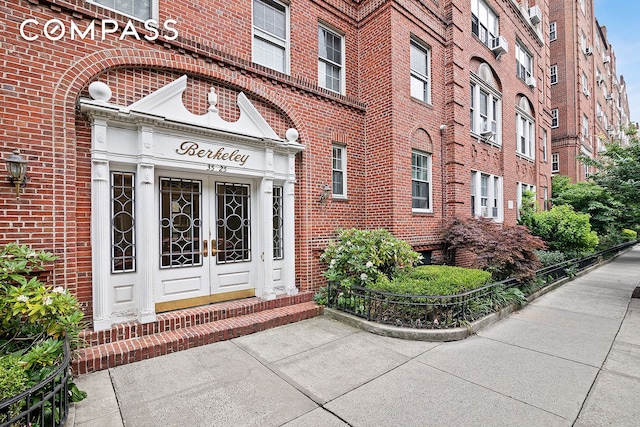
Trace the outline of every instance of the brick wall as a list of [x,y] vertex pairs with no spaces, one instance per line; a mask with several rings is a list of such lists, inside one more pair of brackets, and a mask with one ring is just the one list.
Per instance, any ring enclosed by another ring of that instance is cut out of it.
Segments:
[[[516,209],[506,209],[509,199],[515,203],[516,181],[545,186],[551,171],[548,163],[524,160],[515,155],[516,131],[513,112],[520,96],[527,96],[535,113],[537,142],[550,123],[547,79],[539,77],[537,89],[531,89],[515,76],[514,40],[519,39],[533,52],[536,74],[549,67],[548,50],[536,44],[532,31],[510,1],[489,2],[500,16],[500,31],[509,41],[510,51],[499,60],[470,33],[471,13],[468,1],[420,2],[412,0],[351,2],[301,0],[290,4],[291,67],[288,76],[251,63],[251,2],[193,2],[185,0],[160,1],[159,22],[174,18],[180,37],[174,41],[148,41],[112,34],[104,40],[48,40],[41,35],[36,41],[24,41],[17,29],[26,18],[36,18],[41,24],[55,17],[68,28],[73,20],[80,28],[103,18],[114,19],[124,26],[127,18],[81,0],[0,0],[0,52],[3,68],[0,90],[0,149],[4,157],[18,147],[29,162],[27,186],[17,201],[8,184],[0,194],[0,242],[17,241],[58,254],[51,282],[71,288],[91,315],[91,183],[90,124],[75,108],[93,80],[105,81],[114,91],[112,102],[126,106],[184,74],[190,75],[184,103],[195,115],[205,112],[207,91],[212,85],[218,90],[220,115],[227,120],[237,119],[236,94],[243,90],[281,138],[288,127],[297,128],[305,148],[296,161],[296,284],[303,290],[316,289],[323,284],[319,254],[338,227],[386,228],[422,250],[438,249],[440,220],[451,215],[470,215],[470,170],[480,170],[504,177],[505,224],[515,224]],[[480,62],[488,63],[501,87],[503,112],[503,144],[501,150],[483,143],[469,135],[469,78]],[[346,46],[346,94],[334,94],[317,86],[317,26],[320,22],[344,33]],[[417,214],[411,210],[411,149],[432,153],[433,213]],[[412,99],[409,90],[409,42],[412,36],[431,47],[431,105]],[[347,146],[348,199],[319,203],[320,189],[331,182],[331,143]],[[141,22],[136,28],[144,35]],[[30,26],[27,34],[37,35]]]

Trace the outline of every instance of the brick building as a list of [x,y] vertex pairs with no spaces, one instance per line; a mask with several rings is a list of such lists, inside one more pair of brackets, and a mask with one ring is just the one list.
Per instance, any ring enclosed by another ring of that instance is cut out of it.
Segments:
[[52,282],[75,292],[98,331],[124,321],[151,322],[159,312],[251,295],[268,299],[316,289],[324,283],[318,257],[337,228],[386,228],[428,256],[440,249],[439,232],[442,219],[454,216],[484,215],[506,225],[515,225],[522,190],[533,189],[542,205],[551,187],[551,130],[547,1],[481,0],[332,0],[203,2],[150,0],[0,0],[0,49],[2,62],[0,147],[5,158],[16,148],[27,162],[27,180],[17,199],[9,182],[2,194],[0,242],[15,241],[54,252],[60,257],[50,274]]
[[616,70],[616,58],[613,48],[607,39],[606,27],[600,25],[595,17],[593,0],[551,1],[549,12],[551,65],[550,74],[553,125],[552,134],[552,170],[554,174],[569,176],[573,182],[584,181],[593,171],[578,160],[579,154],[594,158],[603,147],[605,142],[619,141],[626,143],[628,137],[624,131],[630,124],[628,100],[623,76],[618,77]]

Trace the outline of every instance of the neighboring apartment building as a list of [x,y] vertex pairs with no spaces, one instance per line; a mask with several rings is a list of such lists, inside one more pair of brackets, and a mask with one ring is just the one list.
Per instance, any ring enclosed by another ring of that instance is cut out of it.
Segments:
[[27,180],[18,198],[9,182],[2,193],[0,242],[14,241],[55,252],[60,257],[50,275],[52,282],[75,292],[98,331],[127,320],[150,321],[161,311],[252,295],[272,299],[279,295],[316,290],[325,283],[318,256],[338,228],[386,228],[428,257],[439,252],[441,220],[457,216],[484,215],[506,225],[515,225],[522,190],[535,190],[540,204],[549,196],[551,183],[551,130],[547,1],[483,0],[353,0],[258,0],[193,2],[185,0],[0,0],[2,30],[0,48],[4,70],[0,95],[2,114],[0,146],[5,160],[15,148],[27,162]]
[[595,17],[593,0],[576,0],[572,1],[550,1],[549,24],[551,63],[550,73],[552,113],[552,170],[554,174],[569,176],[573,182],[586,180],[594,171],[577,159],[581,155],[594,158],[604,147],[604,143],[615,141],[627,142],[628,138],[624,131],[630,124],[628,100],[623,76],[618,77],[616,70],[616,59],[613,48],[607,39],[606,28],[600,25]]

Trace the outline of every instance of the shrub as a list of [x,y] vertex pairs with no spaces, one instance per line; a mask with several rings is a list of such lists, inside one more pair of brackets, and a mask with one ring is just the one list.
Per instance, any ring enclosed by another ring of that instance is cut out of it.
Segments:
[[[13,397],[27,390],[28,388],[28,374],[23,368],[20,358],[13,355],[0,356],[0,401]],[[10,406],[9,410],[9,414],[0,414],[0,422],[6,422],[9,418],[19,414],[22,403],[18,402]]]
[[396,238],[388,231],[383,229],[369,230],[345,229],[338,231],[337,239],[330,243],[319,259],[329,266],[323,274],[330,282],[335,283],[348,287],[353,285],[366,286],[376,281],[381,275],[391,279],[420,262],[421,256],[413,250],[409,244]]
[[592,231],[589,221],[590,216],[587,214],[576,213],[570,205],[561,205],[559,206],[554,206],[551,210],[538,212],[533,215],[530,227],[532,233],[545,241],[549,249],[563,252],[574,251],[592,251],[598,246],[598,237],[596,233]]
[[521,225],[530,226],[532,219],[533,215],[537,212],[537,206],[535,198],[535,193],[529,190],[523,190],[521,197],[521,206],[519,211],[520,215],[518,222]]
[[445,253],[453,255],[449,261],[455,262],[455,252],[459,249],[465,249],[473,252],[476,256],[472,266],[491,272],[494,279],[501,280],[511,277],[524,281],[535,276],[535,272],[541,265],[534,251],[544,248],[544,242],[539,238],[531,235],[528,228],[520,225],[503,228],[492,220],[484,218],[455,218],[444,225],[443,237]]
[[623,237],[624,237],[626,241],[632,241],[637,240],[637,233],[635,230],[627,229],[623,229],[621,233]]
[[[64,340],[68,339],[73,349],[79,344],[78,334],[81,329],[83,314],[76,298],[63,288],[46,286],[33,276],[33,272],[44,268],[45,264],[55,259],[54,255],[44,252],[36,252],[27,247],[12,243],[0,247],[0,355],[10,355],[18,360],[19,365],[28,380],[26,388],[32,387],[51,373],[62,360],[64,355]],[[69,389],[75,393],[71,398],[84,398],[71,382]],[[8,374],[16,376],[12,367]],[[12,359],[6,359],[9,365]]]
[[491,279],[491,273],[482,270],[457,267],[429,265],[416,267],[409,272],[392,280],[381,279],[371,284],[370,288],[382,291],[402,294],[415,295],[440,296],[455,295],[478,288],[490,283]]
[[612,232],[605,235],[599,237],[599,243],[597,249],[600,250],[604,250],[621,244],[627,242],[627,239],[623,236],[621,232]]
[[537,251],[535,252],[543,267],[547,267],[552,265],[559,264],[570,258],[568,258],[566,253],[558,251]]

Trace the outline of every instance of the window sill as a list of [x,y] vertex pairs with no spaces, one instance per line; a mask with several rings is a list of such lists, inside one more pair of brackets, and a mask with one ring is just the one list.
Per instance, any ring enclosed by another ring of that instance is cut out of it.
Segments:
[[486,138],[472,131],[470,135],[479,141],[477,142],[481,142],[495,147],[499,149],[501,149],[502,148],[501,143],[496,142]]
[[531,163],[535,163],[535,158],[532,158],[526,155],[517,152],[516,155],[519,158],[526,161]]
[[423,215],[434,214],[433,210],[431,209],[422,209],[412,208],[412,214]]
[[418,98],[411,96],[410,95],[411,100],[424,106],[432,109],[434,108],[432,103],[430,102],[426,102]]
[[348,197],[343,195],[332,195],[331,198],[332,201],[342,202],[346,202],[349,201]]

